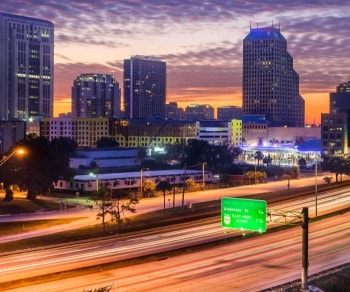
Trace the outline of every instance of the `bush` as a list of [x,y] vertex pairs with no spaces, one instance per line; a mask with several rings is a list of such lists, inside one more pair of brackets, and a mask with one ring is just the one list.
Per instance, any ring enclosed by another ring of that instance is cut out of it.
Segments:
[[332,180],[332,177],[329,177],[327,176],[322,179],[328,184],[330,184]]

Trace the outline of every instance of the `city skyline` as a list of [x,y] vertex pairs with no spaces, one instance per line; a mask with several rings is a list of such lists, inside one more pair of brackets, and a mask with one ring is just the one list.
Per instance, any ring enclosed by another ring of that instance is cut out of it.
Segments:
[[350,39],[347,33],[350,25],[347,20],[350,10],[350,4],[346,1],[301,1],[267,3],[263,1],[209,1],[203,2],[175,0],[171,1],[83,1],[79,2],[57,1],[29,1],[15,0],[10,3],[0,3],[0,11],[2,12],[45,19],[53,22],[55,26],[55,101],[54,116],[71,110],[71,85],[76,76],[89,72],[114,75],[117,81],[122,85],[123,71],[123,60],[133,55],[152,55],[163,59],[167,64],[167,102],[176,101],[182,108],[192,103],[209,104],[214,107],[226,105],[242,106],[242,61],[243,40],[249,31],[250,27],[275,25],[279,25],[283,34],[288,40],[288,51],[293,55],[294,66],[300,77],[300,92],[305,100],[306,115],[305,123],[320,122],[320,112],[329,112],[329,93],[334,92],[338,84],[349,80],[349,60],[346,49],[350,44]]

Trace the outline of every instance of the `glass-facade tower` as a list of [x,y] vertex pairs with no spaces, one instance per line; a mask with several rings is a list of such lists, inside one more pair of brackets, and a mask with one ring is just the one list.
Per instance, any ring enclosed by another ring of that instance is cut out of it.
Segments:
[[165,116],[166,92],[166,63],[160,59],[152,56],[133,56],[129,59],[124,60],[124,114],[126,119],[162,118],[166,117]]
[[4,13],[0,13],[0,120],[40,120],[53,115],[54,53],[54,26],[52,22],[44,20]]
[[82,74],[74,80],[72,90],[72,117],[93,118],[120,118],[120,89],[119,84],[112,75],[89,73],[87,74]]
[[293,68],[293,59],[287,50],[287,42],[281,33],[279,28],[271,27],[250,29],[250,32],[243,41],[243,115],[265,115],[271,126],[276,126],[303,127],[305,119],[305,103],[299,92],[299,76]]

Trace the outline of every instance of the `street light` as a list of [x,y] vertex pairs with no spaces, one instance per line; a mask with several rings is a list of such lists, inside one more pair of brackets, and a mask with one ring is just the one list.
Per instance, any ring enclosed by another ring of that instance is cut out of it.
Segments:
[[7,156],[3,156],[3,157],[0,161],[0,166],[1,166],[10,159],[13,155],[17,154],[22,155],[26,152],[25,151],[23,148],[18,148],[16,149]]
[[[21,155],[25,154],[25,150],[22,148],[15,148],[9,155],[5,156],[2,157],[0,161],[0,166],[1,166],[5,163],[13,156],[16,154]],[[3,190],[4,184],[5,183],[1,182],[1,191]]]
[[97,162],[96,164],[96,175],[95,175],[92,173],[90,173],[90,175],[96,177],[96,193],[98,196],[99,188],[99,167]]
[[202,165],[202,187],[204,191],[205,185],[205,175],[204,177],[205,173],[205,168],[206,162],[203,162]]

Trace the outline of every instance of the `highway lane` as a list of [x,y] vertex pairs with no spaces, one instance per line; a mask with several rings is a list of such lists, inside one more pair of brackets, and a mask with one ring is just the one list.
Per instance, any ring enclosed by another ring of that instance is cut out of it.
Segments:
[[[47,273],[62,271],[92,265],[96,265],[108,262],[120,260],[179,248],[236,235],[242,235],[241,231],[224,230],[218,222],[177,230],[173,230],[159,234],[148,235],[136,238],[122,239],[124,238],[113,237],[97,241],[92,241],[36,251],[7,255],[1,255],[0,267],[1,281],[2,282],[40,275]],[[310,208],[314,203],[313,198],[309,198],[309,202],[298,199],[268,206],[274,210],[288,210],[291,214],[288,218],[288,222],[297,221],[302,208],[310,204]],[[331,190],[332,195],[326,193],[319,196],[319,211],[324,213],[327,208],[333,209],[335,203],[338,199],[342,201],[343,206],[350,206],[350,196],[348,196],[346,190],[340,190],[338,195]],[[271,215],[271,221],[267,227],[270,228],[279,224],[284,224],[286,217],[278,215]],[[347,197],[347,203],[343,202]]]
[[[242,241],[220,246],[203,251],[189,253],[184,255],[153,262],[101,272],[89,275],[60,280],[18,289],[8,290],[12,292],[27,291],[44,291],[48,292],[65,291],[82,291],[86,289],[93,289],[103,286],[113,284],[113,291],[165,291],[169,292],[223,291],[257,291],[288,282],[300,278],[301,274],[301,236],[302,232],[300,226],[295,228],[244,239]],[[350,212],[310,224],[309,247],[309,275],[350,261],[349,247],[350,243]]]

